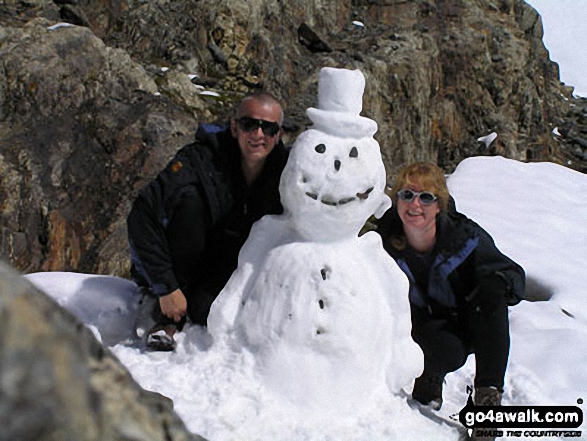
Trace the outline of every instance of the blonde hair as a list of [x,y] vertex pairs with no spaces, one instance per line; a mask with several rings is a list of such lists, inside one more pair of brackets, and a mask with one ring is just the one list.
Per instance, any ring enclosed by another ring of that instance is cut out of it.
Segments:
[[424,190],[432,192],[437,197],[440,210],[445,211],[448,206],[450,196],[443,171],[435,163],[425,162],[417,162],[404,167],[400,170],[398,176],[395,181],[391,193],[391,197],[394,203],[397,204],[397,195],[398,191],[410,185],[418,185]]

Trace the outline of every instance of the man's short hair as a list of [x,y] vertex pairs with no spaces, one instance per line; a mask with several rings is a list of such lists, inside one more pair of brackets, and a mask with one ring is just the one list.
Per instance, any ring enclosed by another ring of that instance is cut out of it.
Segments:
[[254,100],[264,105],[277,105],[280,109],[280,115],[279,124],[281,125],[283,122],[283,107],[278,99],[271,94],[267,92],[258,92],[247,96],[243,98],[236,108],[236,117],[240,117],[240,114],[243,104],[250,100]]

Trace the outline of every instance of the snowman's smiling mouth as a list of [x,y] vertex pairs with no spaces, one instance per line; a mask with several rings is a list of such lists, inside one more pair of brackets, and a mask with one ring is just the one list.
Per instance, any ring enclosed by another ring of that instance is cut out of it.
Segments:
[[[336,200],[327,197],[323,197],[320,201],[322,203],[329,206],[334,206],[343,205],[347,204],[356,200],[366,200],[374,189],[374,187],[370,187],[364,192],[359,192],[354,196],[344,198]],[[306,192],[305,194],[309,197],[314,200],[318,200],[318,196],[316,193]]]

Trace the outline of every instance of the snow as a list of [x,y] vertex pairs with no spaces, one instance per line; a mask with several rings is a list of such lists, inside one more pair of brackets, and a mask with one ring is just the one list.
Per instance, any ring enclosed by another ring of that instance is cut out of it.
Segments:
[[64,27],[73,27],[74,25],[70,23],[63,22],[59,22],[55,24],[48,27],[46,28],[49,30],[55,30]]
[[318,90],[319,107],[307,109],[314,126],[299,136],[294,144],[280,182],[280,191],[285,213],[278,216],[266,216],[255,225],[239,257],[239,266],[212,306],[207,327],[214,340],[214,346],[223,345],[230,351],[246,349],[254,355],[254,373],[261,385],[299,416],[298,421],[339,420],[362,412],[376,395],[405,396],[404,388],[410,387],[423,370],[422,350],[411,340],[407,278],[383,249],[379,236],[372,232],[359,237],[359,231],[374,212],[380,217],[391,204],[385,192],[386,175],[378,144],[373,138],[376,122],[360,116],[365,79],[359,70],[323,68],[320,73]]
[[491,144],[497,137],[498,136],[496,132],[493,132],[488,135],[477,138],[477,141],[482,142],[484,143],[486,148],[488,148]]
[[[515,403],[530,400],[537,404],[553,403],[571,405],[587,395],[587,333],[587,312],[584,307],[584,295],[587,284],[587,273],[584,268],[584,257],[587,251],[587,232],[584,227],[587,219],[587,179],[585,175],[552,163],[521,163],[499,157],[489,158],[478,158],[464,160],[449,180],[449,189],[456,199],[458,209],[477,221],[493,236],[499,248],[524,266],[530,283],[543,288],[534,290],[542,299],[552,295],[549,301],[537,302],[523,302],[511,309],[510,321],[513,332],[508,373],[509,385],[507,398]],[[516,393],[515,385],[529,382],[535,386],[523,392],[523,398]]]
[[[583,301],[587,279],[584,263],[587,247],[587,176],[551,163],[523,163],[498,157],[477,157],[464,160],[448,180],[450,190],[457,202],[458,209],[474,219],[492,234],[498,247],[525,267],[529,280],[535,280],[551,298],[535,302],[524,301],[510,309],[512,347],[506,378],[504,405],[576,405],[577,400],[587,397],[587,315]],[[175,353],[145,353],[139,344],[129,339],[137,312],[138,292],[131,282],[113,277],[66,273],[37,273],[26,276],[98,333],[144,388],[159,392],[173,399],[175,408],[190,430],[212,440],[242,439],[319,440],[458,439],[456,432],[446,426],[439,426],[426,438],[426,430],[431,430],[422,416],[404,404],[406,398],[379,391],[359,415],[342,418],[302,419],[291,408],[303,407],[303,403],[285,403],[277,398],[256,379],[254,352],[245,348],[240,351],[230,351],[214,345],[211,337],[203,327],[191,326],[178,336],[178,346]],[[466,385],[472,384],[475,360],[471,356],[466,365],[458,371],[448,375],[444,395],[446,408],[458,412],[466,402]],[[525,437],[510,437],[519,440]]]
[[25,276],[34,284],[40,286],[50,296],[59,302],[59,304],[71,312],[91,329],[100,341],[107,345],[131,340],[134,335],[133,329],[129,327],[128,318],[137,312],[138,300],[138,293],[136,285],[132,282],[124,279],[106,276],[58,272],[48,272],[46,273],[35,273]]

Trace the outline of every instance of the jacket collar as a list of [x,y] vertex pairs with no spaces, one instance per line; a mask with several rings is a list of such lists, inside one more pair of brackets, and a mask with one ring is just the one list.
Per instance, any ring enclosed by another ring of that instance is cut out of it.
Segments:
[[[445,255],[450,255],[459,250],[472,235],[468,229],[458,228],[460,213],[454,212],[440,212],[436,218],[436,235],[437,241],[434,249]],[[403,229],[403,225],[395,206],[393,206],[382,220],[380,231],[383,237],[384,246],[391,255],[399,257],[403,255],[407,246],[407,241]]]

